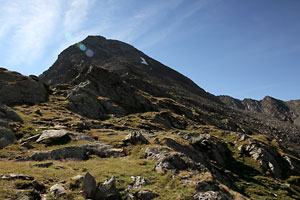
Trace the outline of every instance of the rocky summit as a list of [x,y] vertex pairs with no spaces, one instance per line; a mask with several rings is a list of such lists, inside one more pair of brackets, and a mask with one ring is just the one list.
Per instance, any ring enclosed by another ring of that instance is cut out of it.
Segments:
[[129,44],[99,36],[89,36],[84,40],[71,46],[62,52],[52,66],[40,76],[27,76],[1,68],[0,77],[0,199],[17,199],[21,200],[50,199],[136,200],[159,199],[229,200],[266,199],[300,199],[300,99],[286,102],[268,96],[260,101],[248,99],[240,100],[227,96],[214,96],[198,86],[185,76],[151,58]]

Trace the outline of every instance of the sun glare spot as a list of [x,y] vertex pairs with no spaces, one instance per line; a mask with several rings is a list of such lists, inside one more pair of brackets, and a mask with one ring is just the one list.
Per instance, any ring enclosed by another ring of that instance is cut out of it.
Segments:
[[67,40],[71,40],[72,36],[72,34],[70,33],[65,33],[65,37]]
[[85,51],[86,50],[86,46],[84,44],[80,43],[78,43],[77,46],[81,51]]
[[92,57],[94,54],[95,53],[91,50],[89,48],[86,52],[86,54],[88,57]]

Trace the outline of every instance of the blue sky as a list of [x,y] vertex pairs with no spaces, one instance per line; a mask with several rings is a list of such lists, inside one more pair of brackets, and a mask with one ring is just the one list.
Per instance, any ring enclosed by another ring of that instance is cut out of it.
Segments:
[[61,51],[72,44],[82,40],[88,35],[100,35],[130,43],[151,57],[184,74],[205,90],[216,95],[225,94],[241,99],[246,98],[262,99],[266,95],[285,100],[300,99],[300,0],[170,0],[166,1],[158,0],[141,1],[135,0],[26,0],[26,4],[23,0],[0,0],[0,66],[23,73],[27,75],[32,74],[38,75],[51,66]]

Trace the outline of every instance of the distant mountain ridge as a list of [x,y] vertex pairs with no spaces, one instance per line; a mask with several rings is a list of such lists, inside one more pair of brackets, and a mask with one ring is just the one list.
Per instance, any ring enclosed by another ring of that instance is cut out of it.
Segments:
[[259,101],[248,98],[246,98],[243,100],[236,99],[232,97],[224,95],[218,97],[222,102],[231,107],[246,111],[262,113],[272,117],[274,117],[283,121],[287,121],[295,124],[300,125],[300,100],[283,101],[269,96],[264,97],[263,99]]

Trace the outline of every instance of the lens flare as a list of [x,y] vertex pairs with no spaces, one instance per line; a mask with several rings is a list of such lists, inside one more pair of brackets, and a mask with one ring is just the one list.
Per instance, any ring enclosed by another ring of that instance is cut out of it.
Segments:
[[72,34],[70,33],[65,33],[65,37],[68,41],[69,40],[72,38]]
[[80,43],[78,43],[77,46],[81,51],[85,51],[86,50],[86,46],[84,44]]
[[86,52],[86,55],[89,57],[93,57],[94,53],[92,50],[88,49]]

